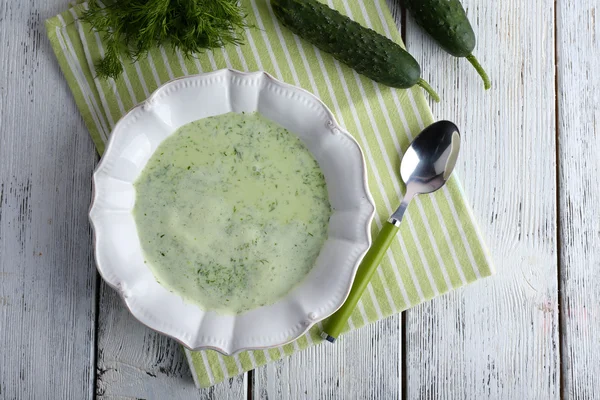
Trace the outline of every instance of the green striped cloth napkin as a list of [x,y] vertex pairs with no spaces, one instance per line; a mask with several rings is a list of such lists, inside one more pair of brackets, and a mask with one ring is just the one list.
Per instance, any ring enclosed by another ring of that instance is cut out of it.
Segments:
[[[267,0],[241,0],[248,13],[248,22],[256,28],[247,30],[246,44],[238,47],[232,46],[199,55],[197,59],[186,59],[179,53],[163,48],[154,49],[148,57],[133,64],[125,63],[125,73],[116,81],[95,78],[94,64],[104,53],[102,38],[78,19],[88,4],[73,4],[70,9],[46,21],[47,32],[59,62],[99,153],[103,152],[112,127],[126,111],[145,99],[160,85],[176,77],[226,68],[248,71],[265,70],[281,80],[304,88],[323,100],[332,110],[339,121],[360,143],[366,157],[370,189],[377,207],[372,230],[374,235],[397,206],[403,190],[399,174],[400,157],[411,141],[433,119],[421,89],[397,90],[382,86],[356,73],[292,34],[278,23]],[[410,207],[398,235],[364,295],[346,328],[352,330],[394,314],[451,290],[492,274],[491,260],[456,178],[452,178],[445,188],[431,195],[419,197]],[[229,357],[210,351],[186,352],[197,386],[206,387],[322,342],[319,336],[319,326],[315,327],[292,344],[264,351],[248,351]],[[385,1],[323,0],[344,14],[400,43],[401,39]]]

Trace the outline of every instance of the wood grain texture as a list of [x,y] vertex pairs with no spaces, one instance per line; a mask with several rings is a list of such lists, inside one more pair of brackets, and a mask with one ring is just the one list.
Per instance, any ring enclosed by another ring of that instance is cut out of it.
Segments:
[[254,374],[253,389],[254,399],[378,399],[392,400],[401,398],[402,393],[401,370],[401,315],[396,315],[342,336],[335,344],[325,343],[305,350],[290,357],[257,369]]
[[237,400],[246,399],[247,383],[244,374],[208,389],[198,390],[195,386],[182,348],[177,342],[153,331],[138,322],[129,312],[115,291],[103,283],[100,290],[98,332],[97,384],[96,393],[98,399],[140,398],[149,399],[225,399]]
[[557,19],[558,33],[557,37],[559,133],[559,158],[560,206],[559,219],[561,246],[561,292],[562,349],[563,393],[565,399],[587,399],[598,398],[600,391],[600,377],[598,370],[600,362],[600,193],[598,189],[600,165],[600,86],[596,74],[600,66],[600,4],[593,0],[582,0],[575,3],[558,1]]
[[514,0],[499,2],[463,0],[479,40],[475,52],[492,79],[492,90],[485,92],[480,78],[466,60],[458,60],[443,52],[419,29],[411,18],[407,19],[407,47],[421,64],[426,79],[439,91],[442,101],[431,106],[435,118],[453,120],[461,127],[463,140],[458,167],[458,173],[497,264],[497,276],[439,298],[408,311],[406,321],[407,398],[438,399],[559,399],[560,389],[557,283],[555,110],[554,45],[554,0]]
[[0,399],[83,399],[92,397],[92,388],[96,274],[92,259],[90,231],[86,213],[89,206],[91,173],[97,160],[94,149],[44,33],[43,20],[65,7],[61,1],[35,1],[23,2],[0,2]]

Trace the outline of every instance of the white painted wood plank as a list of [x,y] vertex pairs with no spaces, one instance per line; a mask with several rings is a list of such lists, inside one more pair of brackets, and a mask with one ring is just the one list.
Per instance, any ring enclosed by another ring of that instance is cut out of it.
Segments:
[[600,4],[594,0],[582,0],[575,2],[557,2],[557,34],[559,129],[560,234],[561,244],[561,298],[563,394],[567,399],[597,399],[600,392],[600,278],[600,199],[598,171],[600,171],[600,85],[596,74],[600,67]]
[[183,349],[177,342],[153,331],[138,322],[127,310],[115,291],[103,283],[99,302],[98,339],[97,384],[96,393],[99,399],[132,398],[181,400],[186,399],[228,399],[237,400],[246,399],[247,384],[244,375],[234,378],[208,389],[199,390],[195,387]]
[[381,399],[392,400],[401,398],[401,315],[396,315],[342,336],[335,344],[326,343],[307,349],[292,356],[257,369],[254,373],[254,399],[371,399]]
[[485,93],[481,80],[466,60],[457,60],[443,52],[408,17],[407,24],[408,48],[421,64],[425,77],[442,96],[441,104],[432,104],[434,117],[456,121],[463,133],[463,143],[457,171],[487,239],[498,270],[497,276],[432,301],[407,312],[406,381],[407,398],[429,398],[558,399],[560,394],[557,283],[556,220],[554,34],[554,0],[515,0],[504,2],[488,2],[463,0],[478,38],[476,54],[492,78],[493,88]]
[[[256,369],[253,374],[253,398],[258,399],[347,399],[400,399],[402,395],[402,320],[401,315],[394,315],[384,320],[345,335],[335,344],[326,343],[303,351],[281,360]],[[393,15],[399,22],[401,15],[399,3],[393,0],[387,0]]]
[[96,274],[94,269],[91,250],[91,236],[86,214],[89,206],[91,173],[96,161],[95,152],[45,35],[44,19],[60,11],[65,5],[64,1],[34,1],[25,2],[0,2],[0,399],[83,399],[92,397],[92,362],[94,335]]

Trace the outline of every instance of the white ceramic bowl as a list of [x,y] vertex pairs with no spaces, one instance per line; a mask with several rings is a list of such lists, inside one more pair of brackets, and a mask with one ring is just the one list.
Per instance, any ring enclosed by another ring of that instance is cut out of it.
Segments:
[[[116,124],[104,155],[93,176],[94,193],[89,217],[94,230],[96,263],[99,271],[106,282],[116,289],[133,315],[145,325],[174,338],[190,349],[210,348],[225,354],[232,354],[242,350],[264,348],[285,344],[299,337],[317,322],[329,316],[342,305],[348,294],[360,261],[370,245],[370,226],[374,213],[374,205],[368,190],[365,162],[360,147],[353,138],[338,125],[329,109],[311,93],[281,82],[264,72],[244,73],[231,70],[220,71],[177,79],[160,87],[144,102],[133,109]],[[233,112],[258,112],[298,135],[318,162],[324,174],[333,211],[329,224],[328,237],[313,268],[305,279],[285,297],[273,305],[261,307],[239,315],[222,315],[201,309],[162,287],[145,264],[132,211],[135,200],[134,182],[159,144],[183,125],[198,119]]]

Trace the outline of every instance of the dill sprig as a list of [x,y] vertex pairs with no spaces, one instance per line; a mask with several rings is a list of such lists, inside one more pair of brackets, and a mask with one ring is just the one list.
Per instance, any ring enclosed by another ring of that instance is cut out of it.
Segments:
[[92,0],[83,16],[84,20],[104,36],[105,56],[95,64],[98,77],[108,77],[117,78],[123,70],[121,57],[129,57],[134,61],[147,56],[148,51],[160,45],[170,46],[178,49],[188,58],[207,49],[218,48],[230,43],[238,45],[243,42],[246,15],[237,0],[108,0],[102,1]]

